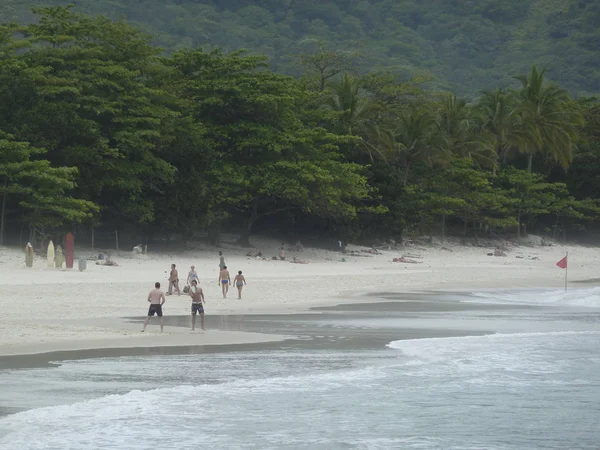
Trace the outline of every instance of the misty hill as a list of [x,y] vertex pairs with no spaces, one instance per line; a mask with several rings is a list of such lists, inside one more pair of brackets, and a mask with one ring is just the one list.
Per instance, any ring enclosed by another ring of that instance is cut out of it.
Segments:
[[600,91],[600,2],[596,0],[266,0],[78,0],[69,1],[45,0],[4,0],[0,6],[0,20],[33,20],[30,7],[74,3],[78,11],[125,19],[141,26],[156,37],[156,43],[169,49],[192,46],[217,47],[227,50],[243,48],[269,55],[273,70],[295,75],[300,73],[297,55],[310,50],[316,41],[324,41],[327,47],[359,53],[354,62],[358,71],[386,68],[406,78],[417,72],[425,71],[434,75],[436,87],[452,90],[463,95],[474,95],[481,89],[512,84],[512,75],[524,73],[534,64],[548,68],[548,77],[570,90],[573,95],[591,95]]

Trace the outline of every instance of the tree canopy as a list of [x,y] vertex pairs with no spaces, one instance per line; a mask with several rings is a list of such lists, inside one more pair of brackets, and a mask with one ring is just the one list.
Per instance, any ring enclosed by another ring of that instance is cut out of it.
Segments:
[[[550,232],[594,229],[598,216],[600,120],[598,101],[591,97],[575,100],[566,89],[547,79],[545,68],[527,67],[507,88],[501,84],[468,100],[456,94],[425,89],[426,75],[402,81],[393,72],[374,69],[364,76],[352,68],[353,53],[329,49],[318,42],[296,60],[300,71],[295,77],[274,71],[268,56],[192,46],[175,50],[157,47],[152,37],[130,23],[77,13],[73,7],[35,8],[36,20],[29,23],[6,23],[0,27],[0,178],[2,198],[2,230],[28,226],[32,233],[71,228],[79,224],[125,230],[146,240],[177,235],[187,238],[205,230],[216,241],[222,228],[239,231],[242,243],[248,244],[250,234],[265,227],[292,236],[306,228],[346,238],[380,239],[427,232],[482,236],[501,233]],[[333,2],[302,10],[304,14],[319,18]],[[272,20],[249,12],[251,20]],[[222,15],[232,6],[222,4]]]
[[[250,2],[243,0],[145,0],[142,7],[140,2],[107,0],[77,0],[78,11],[94,15],[102,14],[114,19],[124,19],[153,35],[156,44],[172,51],[193,47],[231,51],[247,48],[254,54],[264,54],[270,58],[269,66],[275,71],[295,76],[302,75],[302,59],[325,79],[353,67],[362,75],[377,67],[390,71],[405,80],[423,72],[433,74],[432,87],[452,91],[462,97],[474,98],[481,89],[507,88],[512,84],[512,77],[526,73],[532,64],[548,69],[548,77],[576,96],[593,96],[600,88],[600,63],[596,53],[600,45],[600,4],[595,0],[538,1],[532,0],[484,0],[462,1],[428,0],[322,0],[318,1],[260,0]],[[33,22],[36,18],[29,9],[40,4],[37,0],[5,0],[0,7],[0,21]],[[69,0],[45,0],[42,4],[52,6],[69,4]],[[330,57],[324,60],[318,48],[322,45]]]

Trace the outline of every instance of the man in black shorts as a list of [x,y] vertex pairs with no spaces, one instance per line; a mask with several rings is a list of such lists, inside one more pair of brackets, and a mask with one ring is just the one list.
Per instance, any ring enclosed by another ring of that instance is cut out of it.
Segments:
[[148,323],[155,313],[160,319],[161,333],[163,330],[164,323],[163,319],[162,306],[165,302],[165,296],[164,292],[160,288],[160,283],[156,281],[155,288],[149,294],[147,299],[150,304],[147,317],[143,327],[142,332],[144,332]]
[[203,291],[197,284],[197,280],[193,280],[190,288],[189,293],[192,299],[191,311],[192,317],[192,331],[196,330],[195,329],[196,319],[196,314],[200,314],[201,326],[202,330],[206,329],[205,328],[204,323],[204,312],[203,303],[205,303]]

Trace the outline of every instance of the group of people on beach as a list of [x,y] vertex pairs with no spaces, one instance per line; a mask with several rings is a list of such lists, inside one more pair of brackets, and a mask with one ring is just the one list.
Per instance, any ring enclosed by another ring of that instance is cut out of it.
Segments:
[[[179,275],[175,264],[171,264],[171,269],[168,278],[169,283],[168,290],[166,294],[161,290],[161,286],[159,282],[155,282],[155,288],[148,295],[147,300],[150,304],[147,316],[142,331],[143,333],[151,318],[156,314],[160,319],[161,333],[163,330],[164,324],[162,308],[166,300],[166,295],[172,295],[174,290],[180,296],[182,292],[179,286]],[[192,321],[192,331],[195,331],[196,319],[196,315],[199,314],[201,322],[201,329],[205,330],[204,321],[204,309],[205,299],[203,291],[199,284],[200,280],[198,274],[194,265],[192,265],[188,274],[183,292],[190,296],[192,301],[191,309]],[[232,283],[229,271],[225,263],[223,252],[219,252],[220,258],[218,284],[222,290],[223,298],[227,298],[230,283]],[[241,269],[234,278],[233,282],[236,286],[238,290],[238,299],[242,299],[242,289],[247,284]]]

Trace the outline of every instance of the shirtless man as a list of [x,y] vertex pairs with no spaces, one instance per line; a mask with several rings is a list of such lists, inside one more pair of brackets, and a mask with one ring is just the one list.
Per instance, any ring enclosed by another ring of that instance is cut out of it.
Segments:
[[227,298],[227,294],[229,285],[231,283],[230,274],[227,268],[227,266],[224,266],[221,271],[220,269],[218,284],[222,286],[222,288],[223,298]]
[[238,299],[241,299],[242,290],[244,286],[246,283],[245,277],[243,276],[242,271],[238,271],[238,274],[236,275],[234,279],[234,283],[236,286],[238,290]]
[[172,295],[173,288],[173,286],[178,294],[178,295],[182,295],[180,290],[179,285],[178,271],[176,269],[176,265],[172,263],[171,267],[171,271],[169,277],[169,286],[167,295]]
[[189,294],[192,299],[191,309],[192,319],[192,331],[196,330],[195,329],[196,319],[196,313],[200,314],[201,328],[203,330],[205,329],[204,322],[204,312],[203,303],[205,303],[203,291],[197,284],[197,280],[192,280],[190,289]]
[[156,313],[160,320],[161,333],[163,331],[164,323],[163,319],[162,306],[165,302],[165,296],[164,292],[160,288],[160,283],[156,281],[155,288],[148,294],[148,298],[147,300],[150,304],[149,310],[143,327],[142,332],[144,332],[152,316]]

